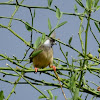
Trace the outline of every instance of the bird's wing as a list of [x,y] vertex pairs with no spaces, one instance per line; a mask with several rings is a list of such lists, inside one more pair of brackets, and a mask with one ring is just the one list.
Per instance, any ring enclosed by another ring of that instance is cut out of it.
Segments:
[[33,57],[31,57],[34,51],[33,50],[29,56],[30,62],[31,64]]

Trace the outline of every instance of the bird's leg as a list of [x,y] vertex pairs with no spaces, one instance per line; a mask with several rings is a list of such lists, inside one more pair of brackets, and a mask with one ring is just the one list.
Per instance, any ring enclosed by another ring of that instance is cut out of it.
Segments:
[[52,65],[52,66],[49,67],[53,68],[53,69],[56,73],[56,67]]
[[38,70],[37,66],[36,68],[35,66],[35,72],[39,71]]
[[49,65],[52,69],[53,68],[55,74],[59,82],[62,92],[64,96],[65,100],[67,100],[66,97],[66,96],[62,88],[61,82],[59,77],[56,71],[56,67],[52,65],[51,66]]

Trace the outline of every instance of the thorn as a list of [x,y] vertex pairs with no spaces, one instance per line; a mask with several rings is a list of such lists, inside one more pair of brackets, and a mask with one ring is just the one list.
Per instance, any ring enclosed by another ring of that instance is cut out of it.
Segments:
[[6,65],[7,66],[8,66],[7,62]]
[[7,76],[5,75],[4,73],[3,77]]

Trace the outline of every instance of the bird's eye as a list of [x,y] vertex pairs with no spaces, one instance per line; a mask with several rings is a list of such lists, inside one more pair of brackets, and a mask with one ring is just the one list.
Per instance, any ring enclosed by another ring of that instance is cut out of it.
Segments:
[[55,42],[55,40],[53,39],[50,40],[53,42]]

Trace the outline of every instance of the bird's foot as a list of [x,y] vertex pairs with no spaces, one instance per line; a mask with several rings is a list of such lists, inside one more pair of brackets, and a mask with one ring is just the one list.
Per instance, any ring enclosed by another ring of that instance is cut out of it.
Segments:
[[52,65],[51,68],[53,68],[54,71],[56,71],[56,67]]
[[37,74],[38,68],[35,67],[35,71]]

